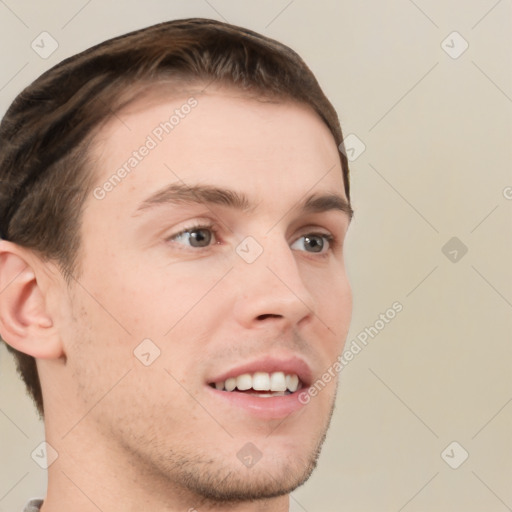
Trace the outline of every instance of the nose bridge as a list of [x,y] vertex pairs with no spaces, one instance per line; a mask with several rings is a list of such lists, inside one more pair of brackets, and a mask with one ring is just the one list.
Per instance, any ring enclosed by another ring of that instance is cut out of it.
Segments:
[[245,323],[264,318],[275,317],[283,318],[290,322],[296,322],[313,313],[313,303],[292,251],[285,239],[276,234],[268,234],[259,241],[251,237],[244,240],[237,249],[239,259],[236,265],[240,280],[240,295],[237,304],[237,309],[241,320]]

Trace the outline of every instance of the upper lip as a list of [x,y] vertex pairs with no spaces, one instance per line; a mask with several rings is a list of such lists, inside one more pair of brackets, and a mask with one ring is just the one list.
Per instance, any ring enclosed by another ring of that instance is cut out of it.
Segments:
[[236,377],[243,374],[252,374],[256,372],[264,372],[271,373],[280,371],[286,374],[296,374],[304,386],[308,386],[312,380],[312,372],[309,365],[301,358],[296,356],[281,358],[269,356],[265,356],[233,367],[223,373],[207,380],[209,384],[226,381],[229,378]]

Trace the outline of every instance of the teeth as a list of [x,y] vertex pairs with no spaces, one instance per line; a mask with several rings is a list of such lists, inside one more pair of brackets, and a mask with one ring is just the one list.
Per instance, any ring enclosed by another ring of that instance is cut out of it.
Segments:
[[263,397],[274,396],[281,396],[287,392],[293,393],[299,388],[300,382],[297,374],[286,374],[283,372],[274,372],[270,374],[266,372],[256,372],[253,374],[243,374],[236,377],[232,377],[223,382],[215,382],[214,387],[218,390],[233,391],[237,388],[240,392],[252,389],[256,391],[271,391],[273,395],[253,393],[257,396]]
[[251,388],[252,386],[252,378],[250,374],[245,374],[238,376],[236,379],[236,387],[241,391],[247,390]]
[[292,392],[295,392],[297,389],[299,384],[299,380],[297,375],[293,374],[289,375],[286,375],[286,385],[288,389]]
[[266,391],[270,390],[271,379],[268,373],[260,372],[256,372],[252,379],[252,386],[254,390],[262,391]]
[[[287,387],[285,375],[283,372],[275,372],[271,374],[270,379],[270,388],[274,391],[286,391]],[[298,381],[298,376],[297,379]]]
[[260,398],[266,398],[278,396],[284,396],[287,394],[284,392],[272,392],[271,394],[267,393],[266,394],[262,393],[251,393],[252,396],[256,396]]
[[[236,378],[229,378],[224,382],[226,383],[219,383],[222,387],[221,389],[225,388],[227,392],[228,391],[233,391],[236,387]],[[217,388],[217,383],[216,386]]]

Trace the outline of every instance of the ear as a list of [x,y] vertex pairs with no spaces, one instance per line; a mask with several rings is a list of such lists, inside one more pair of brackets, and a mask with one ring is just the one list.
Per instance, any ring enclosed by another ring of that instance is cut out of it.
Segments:
[[46,359],[61,358],[64,354],[63,347],[52,317],[48,309],[47,299],[48,281],[43,270],[44,263],[32,252],[9,241],[0,240],[0,333],[3,339],[11,346],[19,351],[36,358]]

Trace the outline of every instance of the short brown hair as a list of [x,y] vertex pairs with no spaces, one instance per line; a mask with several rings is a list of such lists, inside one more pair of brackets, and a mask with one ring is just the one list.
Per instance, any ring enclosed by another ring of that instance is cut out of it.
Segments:
[[[189,83],[210,82],[228,84],[263,97],[296,101],[311,106],[328,126],[338,146],[343,141],[342,132],[336,111],[324,94],[313,74],[297,53],[281,43],[244,28],[208,19],[193,18],[166,22],[111,39],[63,61],[43,74],[17,96],[0,123],[0,231],[3,238],[35,251],[43,258],[57,262],[67,280],[79,274],[80,216],[83,204],[92,187],[92,173],[88,171],[88,149],[97,127],[105,122],[126,104],[126,92],[142,84],[148,84],[177,76]],[[42,417],[44,412],[40,383],[34,358],[7,345],[16,358],[18,370]],[[349,171],[346,156],[340,153],[346,195],[349,201]]]

